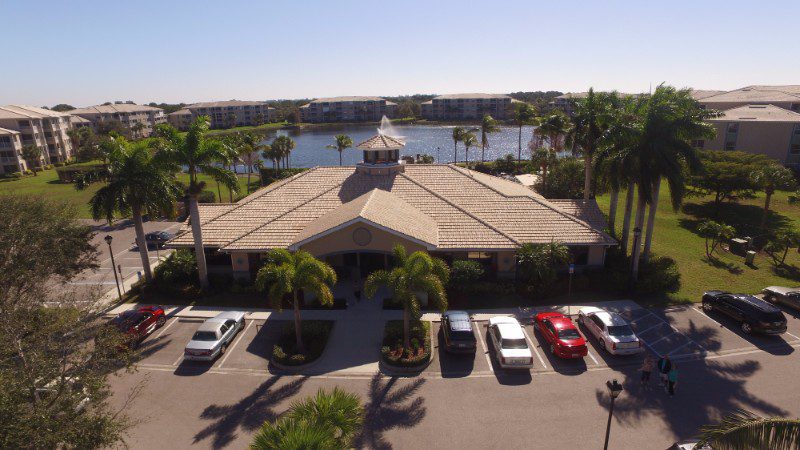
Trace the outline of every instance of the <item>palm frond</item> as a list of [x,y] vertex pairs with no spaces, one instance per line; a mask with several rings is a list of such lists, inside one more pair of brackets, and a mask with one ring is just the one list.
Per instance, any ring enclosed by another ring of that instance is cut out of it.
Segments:
[[739,410],[724,417],[718,424],[701,427],[700,445],[709,445],[716,450],[739,450],[767,448],[777,450],[797,449],[800,445],[800,419],[781,418],[777,417],[766,418],[745,410]]

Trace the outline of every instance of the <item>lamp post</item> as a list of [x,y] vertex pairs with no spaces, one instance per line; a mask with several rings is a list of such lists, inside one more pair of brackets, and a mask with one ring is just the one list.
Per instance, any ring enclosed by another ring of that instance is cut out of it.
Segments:
[[613,381],[607,381],[606,384],[610,395],[611,401],[610,406],[605,437],[604,450],[608,450],[608,446],[610,434],[610,429],[613,413],[615,400],[620,394],[623,390],[623,386],[618,383],[617,379],[613,379]]
[[106,235],[104,239],[108,246],[110,252],[112,265],[112,271],[114,274],[115,282],[118,293],[119,300],[122,301],[122,294],[120,288],[119,281],[116,269],[116,265],[113,252],[112,246],[111,245],[114,238],[110,235]]

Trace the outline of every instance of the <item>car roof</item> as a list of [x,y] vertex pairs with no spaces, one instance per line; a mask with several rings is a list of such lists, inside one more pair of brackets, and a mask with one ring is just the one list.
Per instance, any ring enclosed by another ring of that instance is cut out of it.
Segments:
[[617,313],[601,310],[593,314],[599,319],[607,326],[619,326],[628,325],[628,322]]
[[796,287],[774,286],[770,286],[766,288],[763,290],[768,290],[774,292],[782,294],[795,293],[800,292],[800,287]]
[[594,314],[600,312],[605,312],[605,310],[601,309],[601,308],[589,306],[590,307],[584,307],[579,309],[579,313],[582,313],[586,315],[590,314]]
[[575,328],[575,326],[571,319],[565,316],[559,317],[553,317],[549,318],[550,321],[554,326],[557,330],[567,329],[571,329]]
[[217,320],[223,322],[229,319],[238,320],[242,318],[247,313],[240,311],[227,311],[218,314],[211,319]]
[[516,318],[508,316],[494,316],[489,319],[489,323],[490,325],[501,324],[515,324],[519,325],[519,323]]
[[200,325],[196,331],[211,332],[217,333],[216,332],[222,324],[222,321],[211,320],[207,320]]
[[524,335],[522,329],[519,324],[509,323],[500,323],[496,324],[502,339],[524,339]]
[[735,294],[731,296],[750,306],[762,312],[768,313],[781,312],[780,309],[765,301],[750,295],[740,294]]
[[472,331],[472,328],[469,315],[466,311],[449,311],[444,314],[449,320],[450,328],[453,331]]

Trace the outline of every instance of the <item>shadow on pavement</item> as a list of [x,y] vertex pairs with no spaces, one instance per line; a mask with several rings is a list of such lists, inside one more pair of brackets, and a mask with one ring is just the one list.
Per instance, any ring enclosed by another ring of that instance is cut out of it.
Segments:
[[718,322],[720,326],[735,334],[763,351],[773,355],[789,355],[794,352],[794,348],[787,343],[783,335],[766,335],[754,333],[748,335],[741,331],[740,324],[726,315],[713,311],[709,312],[703,311],[703,314],[709,318]]
[[419,424],[427,413],[423,397],[415,396],[416,393],[425,382],[425,378],[418,378],[401,385],[398,384],[398,377],[393,377],[386,380],[377,372],[371,379],[369,390],[369,401],[365,406],[364,422],[361,433],[354,439],[353,444],[355,448],[388,449],[393,447],[384,437],[384,433],[395,428],[411,428]]
[[437,335],[437,350],[441,376],[444,378],[455,378],[466,377],[474,371],[475,359],[477,355],[477,351],[472,353],[458,354],[449,353],[446,349],[443,333],[440,329]]

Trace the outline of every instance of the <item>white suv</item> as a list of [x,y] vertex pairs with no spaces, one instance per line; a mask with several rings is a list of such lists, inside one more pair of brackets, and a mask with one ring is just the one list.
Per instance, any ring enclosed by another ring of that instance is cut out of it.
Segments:
[[640,353],[644,351],[644,344],[636,335],[628,323],[616,313],[609,312],[599,308],[593,307],[586,307],[579,310],[579,317],[578,321],[597,339],[601,348],[614,355],[627,355]]
[[526,369],[531,369],[533,366],[533,357],[522,328],[519,323],[515,318],[506,316],[499,316],[489,319],[488,333],[499,364],[501,368]]

